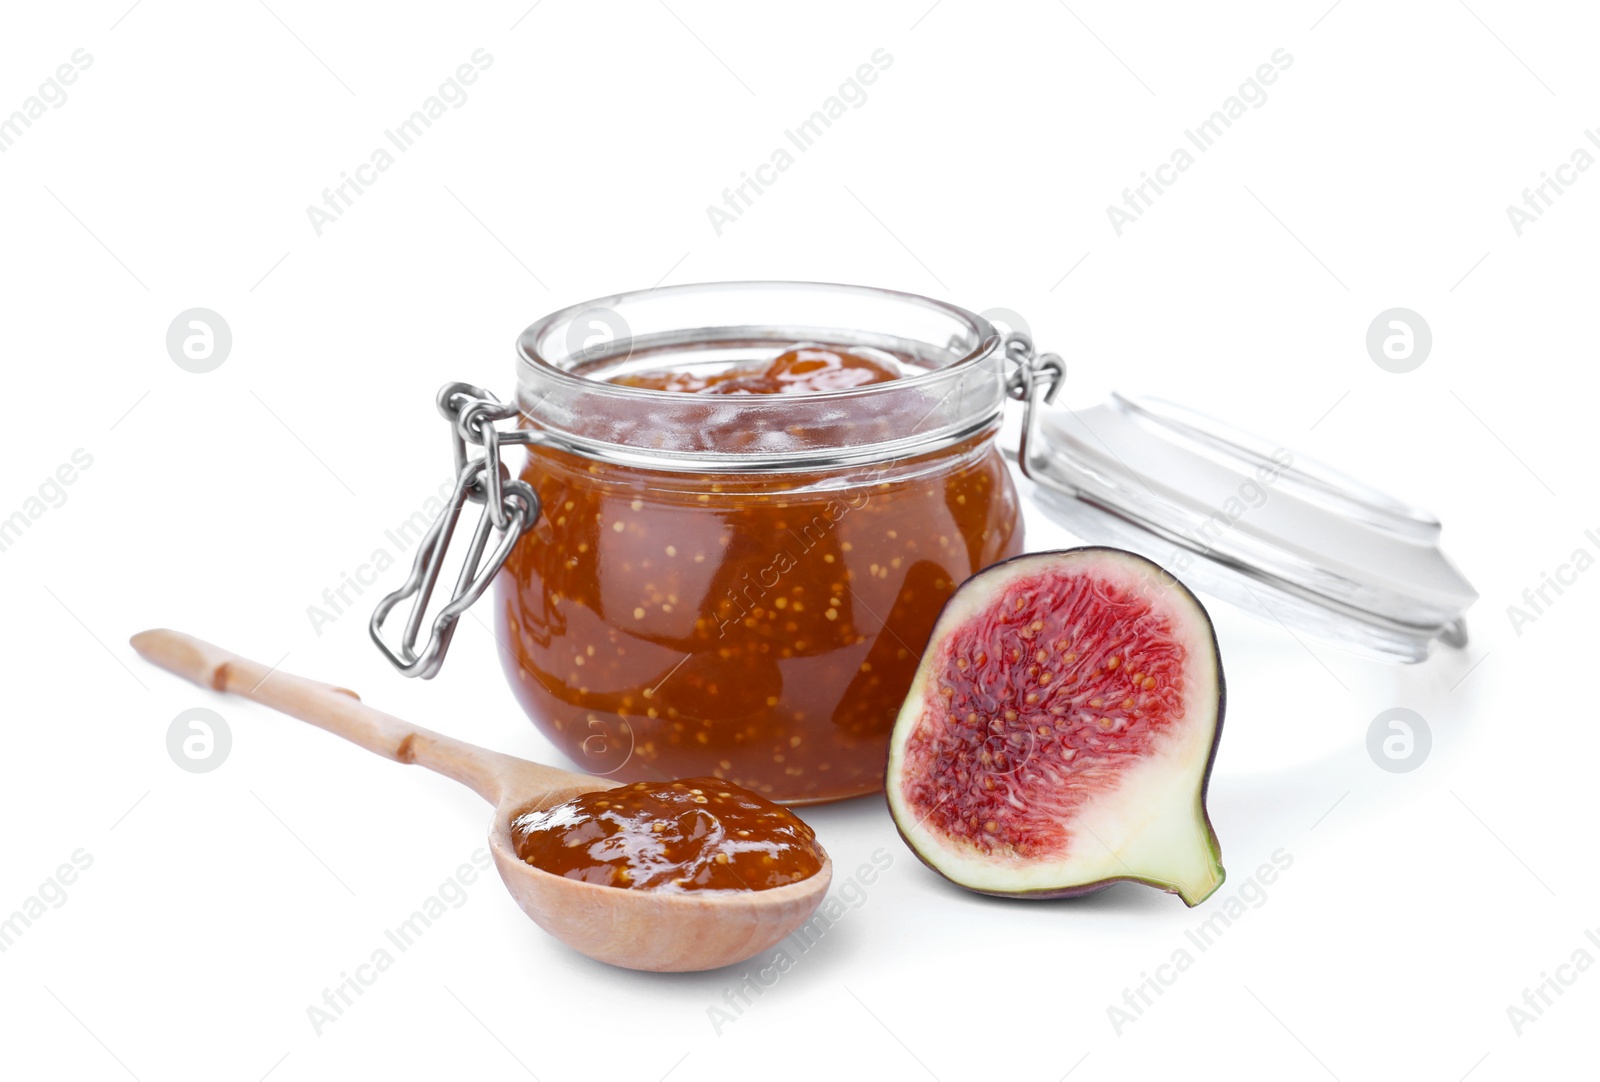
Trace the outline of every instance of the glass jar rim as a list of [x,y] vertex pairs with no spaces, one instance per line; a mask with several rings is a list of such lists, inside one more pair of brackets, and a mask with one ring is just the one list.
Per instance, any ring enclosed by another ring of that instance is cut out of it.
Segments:
[[[519,364],[537,368],[559,381],[593,385],[596,381],[576,374],[541,353],[538,344],[554,327],[570,322],[587,311],[606,310],[654,295],[664,298],[741,289],[832,291],[914,304],[944,313],[969,326],[977,344],[949,367],[980,362],[994,353],[1001,343],[1001,334],[985,317],[953,304],[910,292],[856,284],[795,280],[768,279],[743,281],[733,280],[687,283],[628,291],[579,302],[545,315],[524,329],[516,341]],[[682,393],[613,383],[607,387],[625,395],[640,395],[652,398],[673,398]],[[812,398],[828,395],[857,395],[891,386],[887,384],[872,384],[862,388],[801,392],[797,396]],[[898,380],[902,387],[939,375],[943,368]]]
[[[997,424],[1006,400],[1003,336],[986,318],[953,304],[907,292],[838,283],[767,280],[693,283],[619,293],[567,306],[535,321],[518,336],[518,407],[541,441],[592,459],[670,470],[757,472],[824,469],[901,458],[949,447]],[[631,359],[664,351],[674,357],[765,349],[773,355],[802,341],[875,346],[913,354],[919,370],[894,380],[837,390],[711,398],[608,382]],[[755,451],[723,449],[706,437],[706,419],[714,412],[719,424],[747,424],[758,437]],[[840,420],[846,406],[880,420],[853,431]],[[581,337],[592,327],[606,330],[607,338],[594,347]],[[893,415],[901,419],[893,432],[882,421]],[[932,406],[916,420],[917,403]]]

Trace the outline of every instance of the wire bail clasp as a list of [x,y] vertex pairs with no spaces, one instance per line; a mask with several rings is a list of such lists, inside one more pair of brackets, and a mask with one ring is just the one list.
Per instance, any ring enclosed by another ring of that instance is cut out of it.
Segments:
[[1029,464],[1030,441],[1035,431],[1040,398],[1047,404],[1054,404],[1065,381],[1067,364],[1060,355],[1053,353],[1036,355],[1031,337],[1023,331],[1011,331],[1005,338],[1003,354],[1012,367],[1006,378],[1006,392],[1010,398],[1021,401],[1024,407],[1017,463],[1025,475],[1031,476]]
[[[500,402],[491,392],[471,384],[456,382],[443,386],[435,399],[440,413],[450,422],[456,482],[448,503],[423,537],[406,582],[379,602],[368,625],[374,643],[402,675],[429,679],[438,673],[460,615],[484,593],[518,541],[537,521],[541,505],[532,487],[522,480],[512,480],[499,455],[502,443],[533,443],[537,437],[527,429],[498,430],[494,423],[518,416],[516,405]],[[461,513],[468,502],[486,505],[471,536],[451,598],[436,614],[421,652],[415,645]],[[391,647],[383,635],[383,623],[395,606],[415,594],[416,600],[407,618],[398,649]],[[483,456],[469,456],[468,444],[484,447]],[[500,534],[491,552],[488,543],[495,532]]]

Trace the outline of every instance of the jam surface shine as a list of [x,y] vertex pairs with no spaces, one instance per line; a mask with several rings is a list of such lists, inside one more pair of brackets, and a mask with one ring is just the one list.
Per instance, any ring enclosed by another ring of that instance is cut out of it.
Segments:
[[765,365],[737,366],[712,374],[683,371],[650,372],[620,377],[613,381],[621,385],[685,393],[714,394],[786,394],[843,390],[901,378],[893,358],[884,355],[874,356],[864,351],[850,352],[822,345],[803,344],[786,351]]
[[672,782],[639,783],[610,790],[587,793],[549,809],[525,813],[512,823],[517,854],[527,863],[554,874],[604,886],[663,891],[767,890],[809,878],[820,870],[826,858],[811,829],[792,812],[740,787],[715,778],[694,778]]
[[[787,804],[833,800],[881,791],[890,730],[935,620],[957,584],[978,570],[1022,551],[1021,520],[1012,481],[988,431],[951,446],[900,460],[833,472],[695,474],[597,462],[548,445],[532,445],[522,476],[541,498],[543,513],[497,577],[496,621],[503,667],[522,705],[539,728],[585,771],[625,781],[710,775]],[[708,408],[693,438],[699,447],[738,452],[763,439],[725,396],[773,396],[861,387],[902,378],[901,358],[807,343],[766,362],[716,372],[661,370],[620,377],[616,382],[704,399]],[[841,395],[811,430],[908,434],[936,403],[911,396],[888,403]],[[591,423],[614,437],[619,421],[596,415]]]

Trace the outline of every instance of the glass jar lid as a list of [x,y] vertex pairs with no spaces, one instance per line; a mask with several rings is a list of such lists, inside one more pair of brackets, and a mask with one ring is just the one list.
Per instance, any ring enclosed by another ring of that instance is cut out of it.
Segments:
[[1035,502],[1048,516],[1085,540],[1127,548],[1149,557],[1198,591],[1222,598],[1269,622],[1382,659],[1412,663],[1426,658],[1435,640],[1460,647],[1467,641],[1463,614],[1478,594],[1441,549],[1439,520],[1300,454],[1164,400],[1113,394],[1107,402],[1085,409],[1038,407],[1023,452],[1022,471],[1036,483]]

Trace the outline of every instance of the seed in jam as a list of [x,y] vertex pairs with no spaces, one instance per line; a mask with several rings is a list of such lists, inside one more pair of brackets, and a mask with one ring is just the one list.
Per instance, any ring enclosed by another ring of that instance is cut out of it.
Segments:
[[672,782],[637,783],[616,789],[587,793],[546,810],[524,813],[511,824],[515,848],[520,858],[541,870],[598,885],[671,892],[770,889],[809,878],[820,870],[826,857],[811,828],[790,811],[736,785],[714,778],[695,778]]

